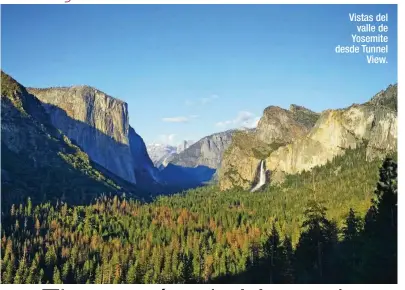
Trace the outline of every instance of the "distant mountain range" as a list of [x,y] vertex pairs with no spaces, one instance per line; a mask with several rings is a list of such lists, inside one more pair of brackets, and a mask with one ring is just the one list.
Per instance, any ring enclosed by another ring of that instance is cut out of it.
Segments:
[[167,145],[169,144],[152,143],[147,145],[147,151],[151,159],[156,167],[159,168],[163,165],[163,167],[167,165],[173,155],[181,153],[183,151],[193,144],[194,144],[194,141],[190,140],[185,140],[177,146]]
[[230,142],[230,132],[220,133],[206,137],[195,143],[189,139],[176,146],[157,144],[146,146],[143,140],[129,124],[128,104],[93,87],[83,86],[40,88],[26,88],[2,71],[2,150],[3,154],[2,165],[2,181],[4,201],[17,202],[34,191],[33,201],[39,202],[50,200],[64,200],[76,203],[82,203],[102,193],[127,193],[141,199],[156,195],[169,193],[201,185],[209,181],[219,165],[222,154]]
[[286,175],[301,172],[326,163],[338,155],[344,154],[346,149],[366,144],[368,159],[383,157],[388,152],[395,152],[397,148],[397,85],[393,85],[375,95],[371,100],[363,104],[356,104],[344,109],[328,110],[318,113],[297,105],[291,105],[288,110],[271,105],[265,109],[256,129],[235,129],[206,136],[195,142],[186,140],[177,147],[163,144],[151,144],[146,146],[143,140],[129,124],[128,107],[126,103],[89,86],[58,87],[41,89],[25,87],[1,71],[1,85],[2,198],[3,204],[22,201],[28,194],[37,202],[52,200],[64,200],[80,204],[102,193],[129,194],[140,199],[147,199],[160,194],[165,194],[203,185],[212,182],[218,182],[221,190],[238,186],[246,189],[251,188],[260,161],[265,160],[266,167],[271,173],[269,179],[273,184],[282,181]]

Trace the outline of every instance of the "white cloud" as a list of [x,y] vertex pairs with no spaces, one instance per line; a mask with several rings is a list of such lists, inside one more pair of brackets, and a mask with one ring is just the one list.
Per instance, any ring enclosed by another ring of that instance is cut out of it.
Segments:
[[164,122],[175,123],[187,123],[189,120],[189,118],[184,116],[180,116],[176,117],[168,117],[162,118],[163,123]]
[[186,123],[190,121],[199,117],[199,115],[188,115],[190,116],[186,116],[168,117],[162,118],[163,123],[164,122],[173,123]]
[[159,135],[159,140],[164,144],[174,145],[175,144],[175,140],[176,134],[163,134]]
[[218,121],[215,125],[223,128],[232,126],[233,127],[244,127],[253,128],[257,126],[258,122],[261,118],[256,116],[252,113],[247,111],[240,111],[235,118],[231,120],[227,120],[219,122]]
[[215,100],[219,98],[219,96],[215,94],[212,95],[207,97],[205,97],[198,99],[193,100],[189,99],[186,99],[184,102],[185,105],[188,106],[192,106],[200,104],[205,105],[214,101]]
[[260,117],[256,117],[253,121],[250,127],[253,128],[257,127],[260,120]]
[[214,94],[208,97],[201,98],[200,100],[202,104],[207,104],[213,101],[214,100],[219,98],[219,96]]

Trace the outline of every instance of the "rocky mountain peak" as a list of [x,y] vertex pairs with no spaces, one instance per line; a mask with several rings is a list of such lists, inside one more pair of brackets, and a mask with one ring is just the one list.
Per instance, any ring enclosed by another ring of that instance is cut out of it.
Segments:
[[377,106],[382,106],[387,107],[396,111],[397,111],[397,84],[392,84],[387,87],[387,89],[381,91],[374,96],[372,98],[368,103]]
[[[29,92],[36,96],[43,104],[51,119],[53,125],[73,140],[88,154],[91,159],[103,166],[120,177],[132,183],[137,183],[136,175],[141,176],[134,171],[153,172],[153,164],[147,156],[146,148],[141,137],[130,130],[129,122],[128,105],[124,102],[90,86],[80,85],[79,86],[63,87],[56,87],[44,89],[29,88]],[[141,170],[143,165],[148,168]]]
[[298,109],[293,111],[284,109],[277,106],[269,106],[264,111],[263,116],[259,121],[256,131],[258,139],[266,143],[270,144],[275,142],[280,143],[289,143],[294,139],[305,135],[313,124],[311,118],[312,116],[309,110],[300,110],[297,106],[292,109]]
[[255,170],[261,160],[266,160],[267,167],[272,173],[273,181],[280,180],[284,174],[292,174],[311,169],[315,166],[322,165],[331,160],[336,156],[344,154],[346,149],[366,146],[366,160],[383,157],[389,152],[395,152],[397,148],[397,85],[392,85],[385,90],[376,94],[368,103],[352,105],[343,109],[328,109],[319,114],[299,106],[291,105],[289,111],[273,106],[266,108],[255,133],[251,135],[235,136],[233,141],[222,162],[219,184],[222,190],[238,185],[248,189],[254,177]]
[[177,165],[187,167],[196,167],[200,165],[215,169],[217,169],[220,165],[223,153],[229,145],[232,139],[232,135],[235,130],[230,130],[221,132],[209,135],[190,145],[185,149],[181,152],[172,156],[168,162]]

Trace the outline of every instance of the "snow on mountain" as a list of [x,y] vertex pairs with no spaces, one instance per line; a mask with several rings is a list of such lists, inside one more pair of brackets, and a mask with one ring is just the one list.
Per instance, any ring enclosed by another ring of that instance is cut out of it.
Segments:
[[147,145],[147,151],[151,159],[156,167],[159,167],[165,159],[174,154],[177,152],[177,147],[166,144],[153,143]]
[[147,145],[147,150],[150,157],[156,167],[159,168],[161,165],[166,166],[169,161],[173,158],[173,156],[182,152],[193,144],[194,144],[194,141],[188,140],[184,140],[182,143],[177,146],[167,145],[169,144],[153,143]]

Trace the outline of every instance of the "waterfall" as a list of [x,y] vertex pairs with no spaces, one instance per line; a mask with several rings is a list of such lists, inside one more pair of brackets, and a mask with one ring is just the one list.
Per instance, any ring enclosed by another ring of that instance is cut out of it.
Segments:
[[258,183],[251,189],[251,192],[257,191],[259,189],[266,183],[266,174],[264,166],[264,160],[261,160],[260,169],[260,175]]

